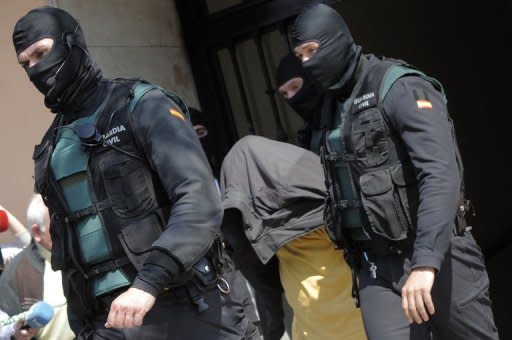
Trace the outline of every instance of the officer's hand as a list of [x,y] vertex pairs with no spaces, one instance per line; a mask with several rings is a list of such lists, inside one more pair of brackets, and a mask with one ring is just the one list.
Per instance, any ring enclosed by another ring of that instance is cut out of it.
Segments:
[[120,295],[112,302],[105,326],[107,328],[129,328],[141,326],[145,315],[153,306],[156,300],[154,296],[146,292],[136,288],[129,288],[128,290]]
[[31,328],[22,328],[24,325],[24,321],[20,321],[16,324],[14,338],[17,340],[28,340],[32,339],[35,335],[37,331],[37,329]]
[[434,305],[431,296],[431,289],[433,285],[435,276],[435,268],[425,267],[413,269],[402,289],[402,308],[410,324],[414,321],[420,324],[429,320],[429,314],[431,315],[435,313]]

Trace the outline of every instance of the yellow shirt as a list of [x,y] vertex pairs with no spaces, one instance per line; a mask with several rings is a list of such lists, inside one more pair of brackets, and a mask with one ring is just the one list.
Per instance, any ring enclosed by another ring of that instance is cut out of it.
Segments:
[[350,269],[344,260],[342,251],[336,250],[324,227],[320,228],[299,238],[289,242],[277,252],[281,280],[287,300],[293,310],[292,339],[297,340],[307,339],[312,340],[359,340],[366,339],[360,311],[356,308],[351,294],[352,284],[352,277]]

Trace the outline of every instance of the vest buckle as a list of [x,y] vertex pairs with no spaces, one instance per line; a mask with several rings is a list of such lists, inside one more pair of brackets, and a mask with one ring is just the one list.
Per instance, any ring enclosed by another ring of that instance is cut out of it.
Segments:
[[325,154],[325,160],[332,162],[336,162],[341,160],[343,159],[341,155],[335,152],[330,152]]
[[103,273],[112,271],[124,266],[130,263],[130,262],[127,256],[123,256],[125,257],[117,258],[119,259],[110,260],[102,264],[93,267],[84,275],[86,279],[92,278],[98,275]]
[[360,208],[361,206],[361,204],[359,200],[341,200],[336,203],[336,208],[343,210],[351,208]]

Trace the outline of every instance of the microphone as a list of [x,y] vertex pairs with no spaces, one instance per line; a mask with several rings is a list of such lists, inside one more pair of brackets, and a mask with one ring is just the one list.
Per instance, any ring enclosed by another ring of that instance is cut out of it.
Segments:
[[73,128],[73,130],[83,143],[88,146],[95,146],[100,145],[103,141],[103,136],[97,129],[95,125],[91,124],[81,124],[83,125],[78,125]]
[[43,301],[39,301],[30,307],[30,309],[25,312],[17,314],[5,319],[0,320],[0,327],[4,326],[24,320],[30,328],[40,328],[45,326],[52,318],[54,314],[53,307],[47,303]]
[[9,218],[6,211],[1,209],[0,210],[0,232],[4,232],[8,230],[9,226]]

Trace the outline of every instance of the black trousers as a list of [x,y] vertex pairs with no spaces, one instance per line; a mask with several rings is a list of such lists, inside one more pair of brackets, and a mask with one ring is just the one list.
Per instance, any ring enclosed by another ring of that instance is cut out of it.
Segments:
[[255,291],[255,298],[261,324],[261,332],[265,340],[279,340],[283,336],[285,329],[285,315],[283,307],[283,289],[280,281],[278,260],[275,255],[266,265],[261,262],[244,232],[243,227],[243,221],[239,212],[234,209],[227,209],[224,214],[224,219],[221,228],[226,244],[226,249],[233,260],[236,268],[241,271]]
[[204,300],[209,309],[199,312],[196,306],[183,288],[159,296],[156,303],[144,318],[143,326],[130,329],[108,329],[104,327],[108,313],[102,313],[90,321],[92,327],[77,339],[98,340],[102,339],[115,340],[211,340],[231,340],[249,339],[253,340],[260,339],[259,333],[255,325],[247,318],[244,308],[244,302],[247,298],[247,291],[240,290],[241,286],[234,283],[234,272],[230,271],[222,276],[230,283],[231,291],[228,295],[216,288],[204,293]]
[[401,290],[410,271],[410,254],[378,256],[369,256],[369,260],[377,265],[377,278],[373,279],[370,275],[370,264],[364,261],[362,266],[358,272],[361,308],[366,332],[369,339],[388,340],[445,339],[449,340],[464,339],[499,339],[497,329],[494,322],[489,293],[489,281],[481,251],[469,231],[465,231],[463,235],[457,236],[452,236],[450,248],[439,271],[436,275],[433,288],[431,292],[435,308],[435,314],[431,316],[429,321],[420,325],[413,323],[409,325],[401,306]]

